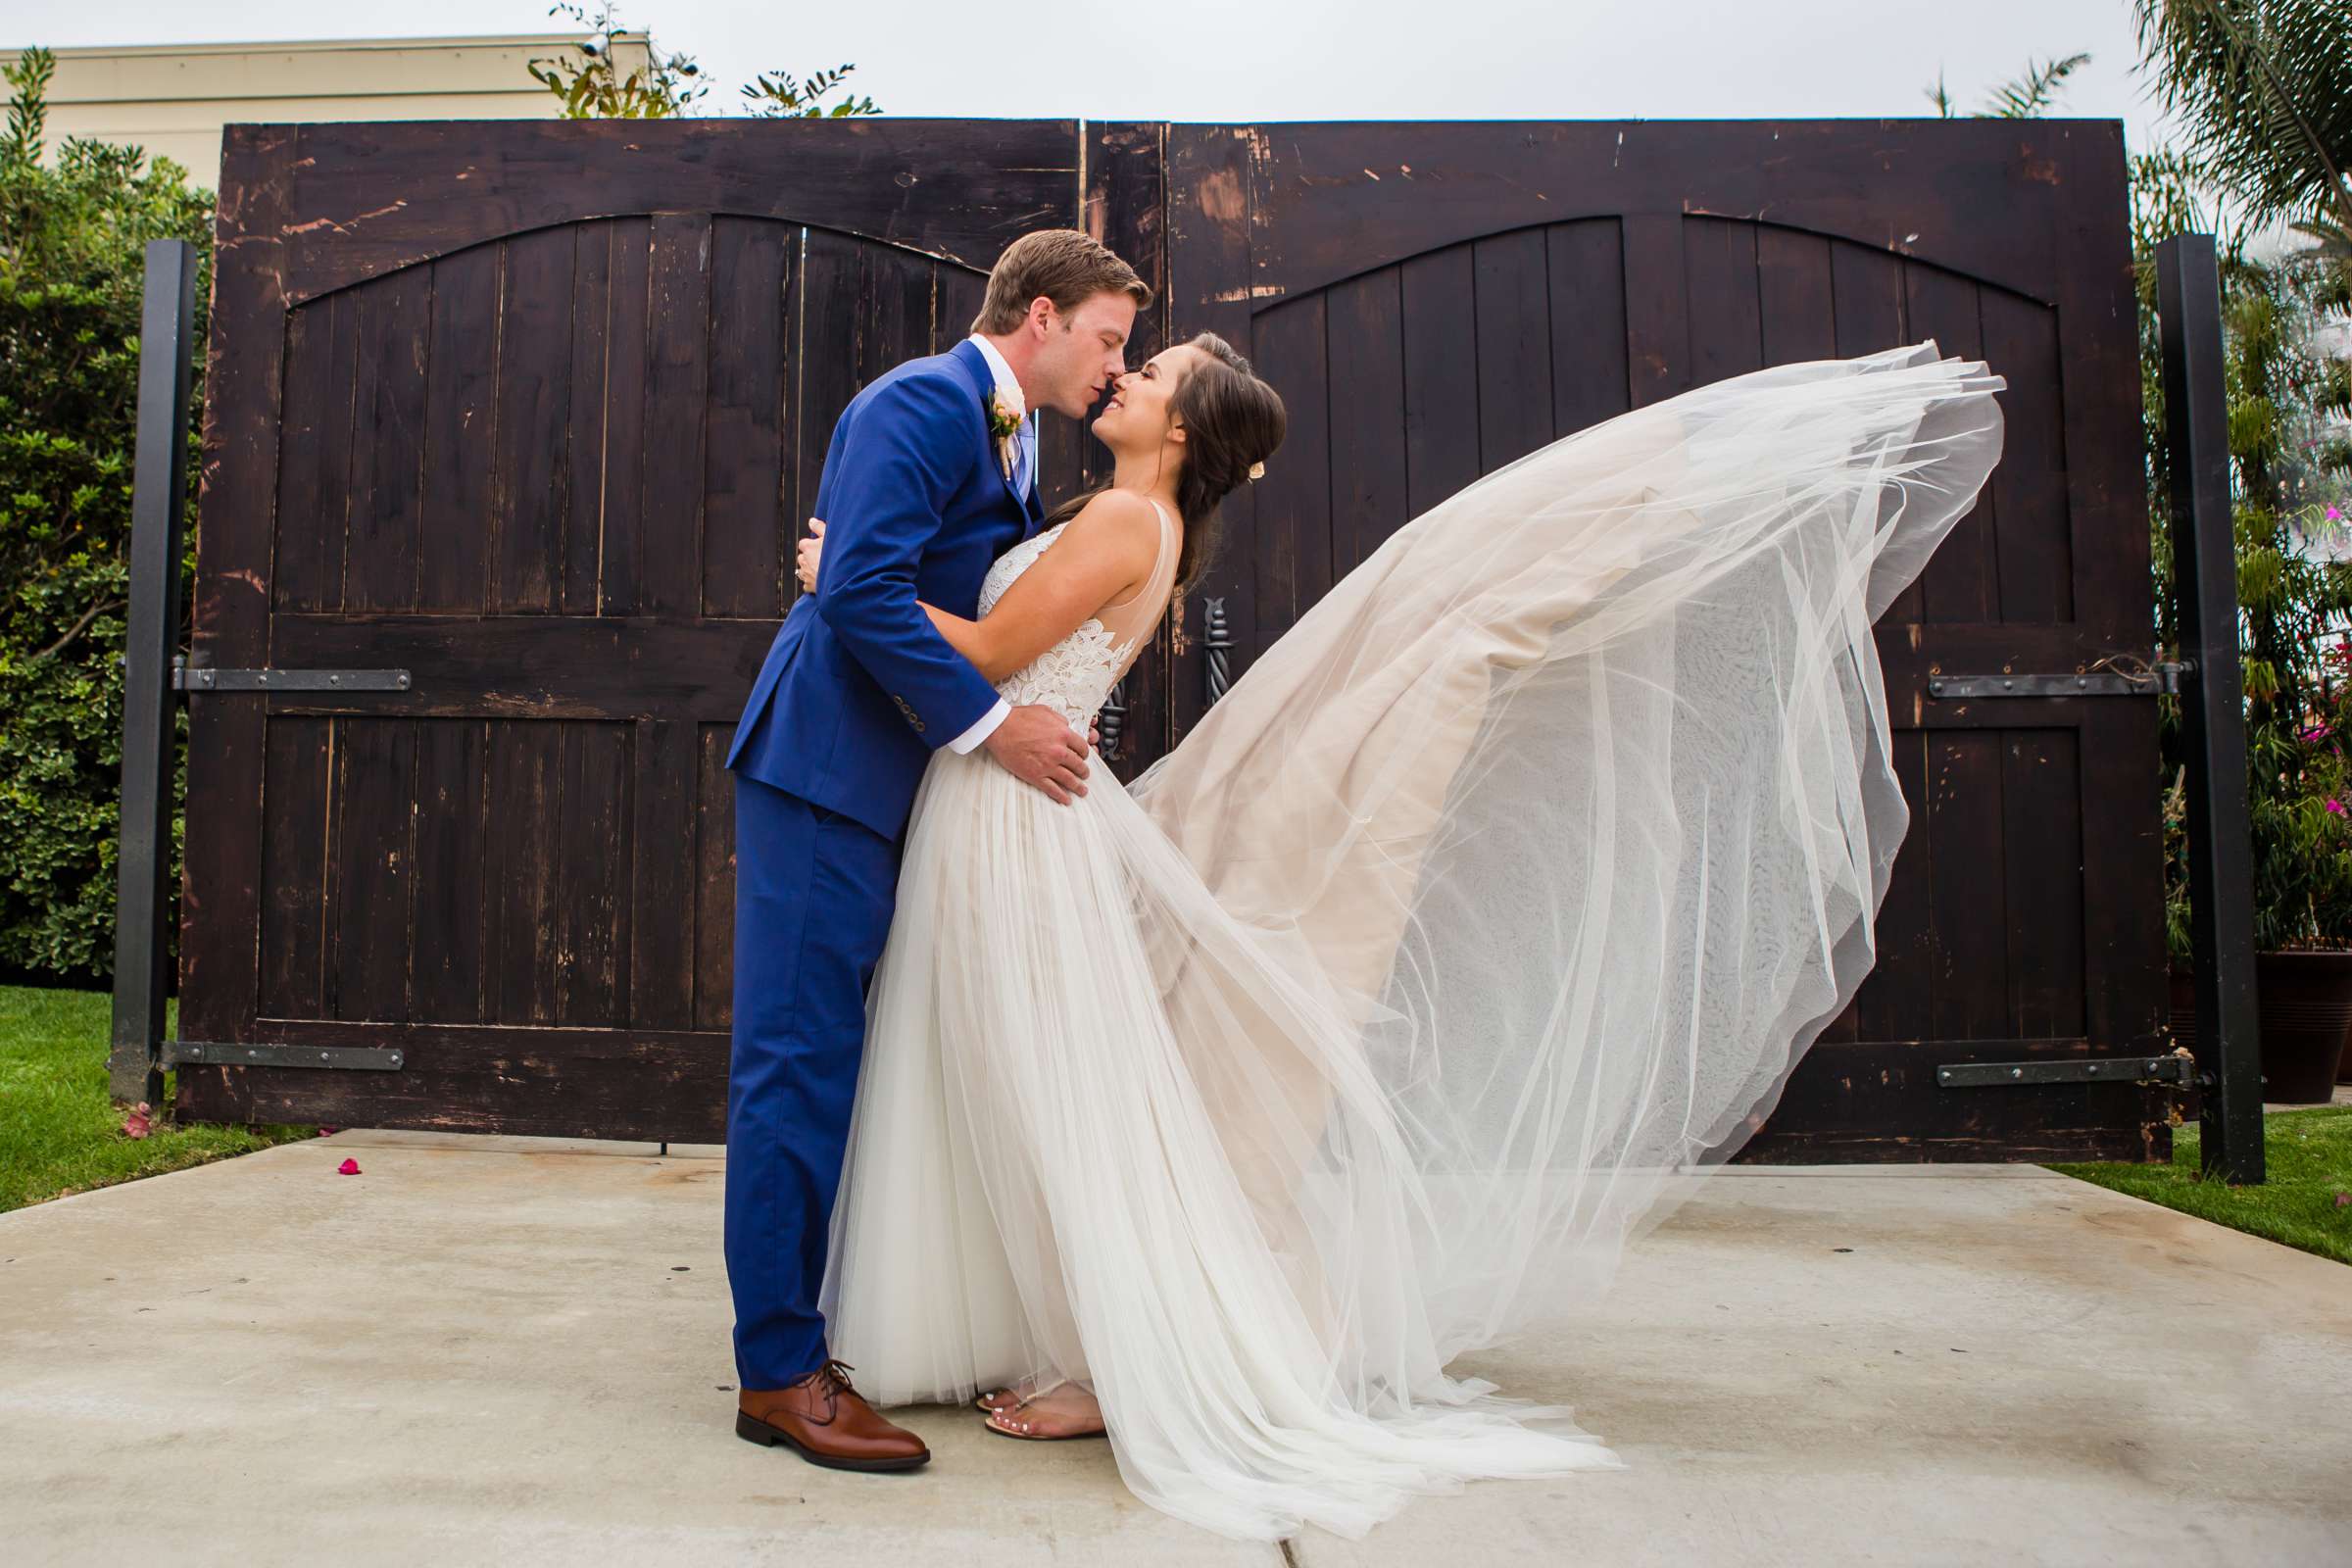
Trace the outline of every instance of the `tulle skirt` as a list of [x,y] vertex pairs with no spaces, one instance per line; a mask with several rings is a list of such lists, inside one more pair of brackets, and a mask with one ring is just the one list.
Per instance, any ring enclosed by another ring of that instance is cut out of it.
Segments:
[[1522,1404],[1446,1365],[1605,1290],[1623,1251],[1761,1124],[1798,1058],[1869,970],[1872,923],[1906,824],[1871,625],[1973,502],[2000,450],[1999,378],[1926,346],[1747,374],[1610,420],[1501,468],[1404,526],[1267,650],[1178,747],[1126,789],[1098,766],[1086,798],[1058,807],[981,758],[937,754],[914,802],[893,929],[870,993],[867,1043],[822,1298],[835,1348],[877,1403],[957,1400],[1016,1380],[1084,1382],[1100,1399],[1123,1478],[1144,1500],[1229,1536],[1277,1538],[1307,1522],[1354,1536],[1416,1494],[1486,1477],[1556,1475],[1619,1462],[1559,1406]]

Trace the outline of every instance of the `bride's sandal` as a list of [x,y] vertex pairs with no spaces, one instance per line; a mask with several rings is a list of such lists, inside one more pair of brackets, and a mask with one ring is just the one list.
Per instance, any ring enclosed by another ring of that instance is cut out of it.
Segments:
[[1051,1407],[1043,1396],[1032,1396],[1007,1406],[989,1412],[984,1421],[986,1429],[1000,1435],[1029,1441],[1062,1441],[1106,1435],[1098,1410],[1091,1425],[1082,1425],[1073,1430],[1040,1430],[1037,1412],[1050,1411]]
[[1033,1377],[1025,1377],[1007,1385],[978,1394],[972,1401],[973,1407],[985,1415],[1004,1409],[1014,1407],[1028,1399],[1039,1396],[1040,1392]]

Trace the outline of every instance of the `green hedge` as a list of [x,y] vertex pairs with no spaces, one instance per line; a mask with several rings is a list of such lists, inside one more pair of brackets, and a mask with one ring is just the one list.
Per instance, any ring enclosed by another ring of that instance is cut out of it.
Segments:
[[[144,246],[150,239],[179,237],[199,245],[196,388],[200,389],[213,193],[188,186],[185,169],[132,149],[69,137],[51,169],[40,165],[46,58],[31,50],[8,74],[14,92],[0,158],[0,972],[102,980],[112,971],[124,630]],[[198,471],[197,420],[189,421],[191,491],[182,594],[193,580],[193,484]],[[175,893],[166,929],[175,937],[180,834],[174,828],[170,884]],[[178,717],[184,759],[185,710]]]

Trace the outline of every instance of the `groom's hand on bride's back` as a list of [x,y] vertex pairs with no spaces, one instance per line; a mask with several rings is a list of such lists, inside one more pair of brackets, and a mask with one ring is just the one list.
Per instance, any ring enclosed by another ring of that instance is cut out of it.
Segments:
[[1086,794],[1088,742],[1073,731],[1059,712],[1049,707],[1033,705],[1014,708],[983,743],[997,762],[1022,781],[1040,789],[1058,804],[1068,804],[1072,798]]

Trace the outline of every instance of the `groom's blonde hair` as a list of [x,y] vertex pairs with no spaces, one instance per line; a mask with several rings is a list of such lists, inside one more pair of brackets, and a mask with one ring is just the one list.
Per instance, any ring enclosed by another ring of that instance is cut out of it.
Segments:
[[1086,300],[1099,293],[1125,293],[1133,298],[1139,311],[1150,306],[1153,293],[1133,269],[1102,243],[1076,229],[1045,229],[1023,234],[1004,250],[991,270],[983,306],[969,330],[986,335],[1004,335],[1017,330],[1035,298],[1047,297],[1065,318]]

